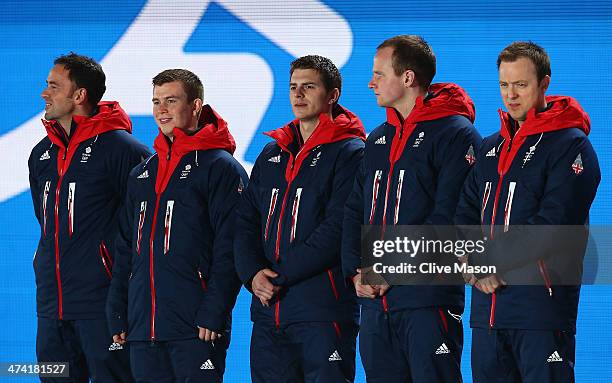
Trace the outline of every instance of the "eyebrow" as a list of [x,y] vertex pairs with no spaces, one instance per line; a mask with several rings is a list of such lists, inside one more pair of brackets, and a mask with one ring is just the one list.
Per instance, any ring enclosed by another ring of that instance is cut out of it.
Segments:
[[[317,85],[317,83],[315,82],[306,82],[301,85]],[[298,84],[294,82],[290,82],[289,84],[290,86],[292,85],[296,85]]]
[[[168,95],[170,96],[162,97],[162,99],[167,99],[165,100],[172,98],[180,99],[180,96],[172,95]],[[152,101],[159,101],[159,98],[155,97],[154,98],[153,96]]]

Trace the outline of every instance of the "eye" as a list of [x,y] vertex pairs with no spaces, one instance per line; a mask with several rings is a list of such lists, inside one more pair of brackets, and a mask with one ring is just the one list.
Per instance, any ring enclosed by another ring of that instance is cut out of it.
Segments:
[[506,83],[500,83],[500,87],[503,88],[507,88],[508,86],[508,84]]
[[161,103],[157,100],[153,100],[153,105],[155,105],[156,106],[160,104]]
[[528,85],[525,83],[519,83],[516,85],[520,88],[524,88]]
[[304,87],[307,89],[313,89],[316,87],[312,84],[308,84]]
[[290,88],[290,90],[295,90],[296,88],[296,86],[295,85],[291,85]]

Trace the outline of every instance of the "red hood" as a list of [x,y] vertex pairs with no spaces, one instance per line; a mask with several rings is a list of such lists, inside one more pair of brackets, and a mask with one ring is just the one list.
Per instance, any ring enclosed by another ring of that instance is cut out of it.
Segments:
[[[574,98],[566,96],[547,96],[546,99],[547,104],[552,104],[552,107],[541,113],[536,113],[535,108],[529,110],[525,121],[521,127],[517,132],[515,138],[570,128],[578,128],[584,131],[588,135],[590,131],[590,119],[588,115]],[[500,109],[499,112],[501,120],[501,134],[507,140],[511,137],[510,132],[510,118],[508,114]]]
[[[91,117],[81,116],[73,116],[73,120],[76,124],[77,128],[70,140],[71,144],[76,145],[90,138],[103,133],[114,130],[124,130],[131,134],[132,130],[132,125],[128,116],[116,101],[103,101],[98,104],[98,113]],[[65,147],[63,128],[54,120],[42,120],[50,140],[55,144],[63,148]]]
[[[461,115],[466,117],[473,123],[475,119],[475,110],[474,103],[465,91],[457,85],[452,83],[439,83],[430,85],[429,92],[432,96],[425,101],[424,97],[420,96],[416,99],[414,107],[405,122],[407,124],[416,124],[420,122],[434,120],[453,115]],[[397,113],[394,108],[387,108],[387,122],[399,129],[402,125]]]
[[[332,119],[326,114],[319,115],[319,123],[310,137],[305,144],[302,150],[306,151],[319,145],[336,142],[348,138],[360,138],[365,141],[366,135],[362,122],[355,114],[341,106],[337,105],[334,109]],[[295,119],[290,123],[278,129],[263,133],[274,139],[283,149],[287,150],[287,147],[295,140],[294,131],[290,125],[299,126],[299,120]]]
[[210,105],[204,105],[198,123],[202,128],[192,135],[188,135],[178,128],[173,128],[174,140],[171,145],[165,135],[160,131],[154,142],[154,148],[156,152],[160,154],[160,158],[165,158],[169,151],[172,150],[172,154],[180,157],[191,151],[197,150],[222,149],[233,155],[236,148],[235,140],[229,131],[227,123],[221,116],[214,111]]

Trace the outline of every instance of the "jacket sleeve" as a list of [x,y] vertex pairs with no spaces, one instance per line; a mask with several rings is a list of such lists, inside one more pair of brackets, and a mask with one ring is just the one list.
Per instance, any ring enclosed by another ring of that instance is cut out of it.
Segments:
[[[584,225],[588,220],[589,209],[594,199],[601,177],[597,156],[587,138],[583,136],[574,140],[565,151],[561,152],[557,158],[551,158],[543,193],[540,200],[538,212],[523,226],[512,226],[508,232],[502,234],[493,241],[488,242],[483,255],[471,257],[469,263],[473,265],[495,265],[498,273],[521,267],[553,256],[564,249],[556,249],[555,244],[559,243],[559,235],[566,233],[561,226],[556,229],[554,225]],[[580,154],[583,170],[577,173],[573,168]],[[531,230],[528,225],[549,226],[546,230]]]
[[427,225],[451,225],[454,223],[457,205],[464,182],[472,166],[466,157],[471,147],[475,157],[475,152],[481,144],[482,139],[470,123],[466,120],[465,124],[457,130],[456,134],[441,142],[439,147],[435,149],[436,156],[434,160],[436,168],[438,172],[434,208],[430,215],[426,218],[424,223]]
[[345,279],[352,279],[357,273],[356,269],[361,267],[361,228],[363,224],[364,208],[364,193],[365,165],[362,159],[358,168],[351,192],[346,202],[344,209],[344,214],[342,226],[342,240],[341,251],[342,271]]
[[108,325],[111,335],[127,332],[128,328],[127,314],[128,298],[128,286],[131,273],[132,243],[132,235],[134,228],[134,203],[130,196],[130,190],[127,190],[125,200],[119,212],[118,233],[114,242],[114,258],[111,283],[108,292],[106,306],[106,312]]
[[248,186],[241,196],[236,213],[234,248],[234,254],[236,269],[241,281],[249,291],[252,291],[251,286],[251,281],[255,274],[261,270],[271,266],[269,261],[265,258],[262,240],[261,216],[259,202],[259,180],[260,176],[259,163],[258,159],[253,168]]
[[42,220],[40,215],[41,211],[40,201],[38,197],[39,187],[36,176],[36,163],[35,158],[34,151],[33,149],[28,160],[29,178],[29,182],[31,195],[33,203],[34,211],[36,217],[38,221],[42,224]]
[[237,161],[233,160],[220,160],[212,165],[208,180],[207,191],[209,218],[214,234],[210,267],[205,293],[196,317],[196,325],[205,328],[215,331],[225,331],[226,322],[234,306],[241,285],[234,266],[233,245],[235,214],[235,208],[245,185],[248,181],[246,173]]
[[280,275],[272,280],[273,285],[289,286],[320,273],[340,263],[340,256],[344,207],[347,198],[351,191],[357,169],[363,156],[364,142],[356,139],[348,142],[346,146],[342,149],[335,164],[332,191],[330,198],[326,205],[324,218],[321,222],[304,241],[289,250],[284,262],[273,266],[273,270]]

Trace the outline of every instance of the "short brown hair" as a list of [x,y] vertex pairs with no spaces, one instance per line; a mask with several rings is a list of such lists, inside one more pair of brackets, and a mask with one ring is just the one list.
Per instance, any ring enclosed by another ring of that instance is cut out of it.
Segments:
[[160,86],[167,83],[178,81],[182,83],[185,92],[187,97],[189,103],[197,98],[204,100],[204,90],[203,85],[199,77],[189,70],[183,69],[169,69],[161,72],[152,79],[153,86]]
[[290,77],[296,69],[313,69],[318,73],[324,85],[326,91],[329,92],[336,88],[341,92],[342,82],[342,78],[338,69],[332,61],[326,57],[315,55],[308,55],[295,59],[290,65]]
[[393,49],[392,64],[395,74],[399,76],[407,70],[412,70],[420,87],[425,90],[429,87],[436,73],[436,57],[431,47],[422,37],[415,35],[399,35],[386,40],[377,47],[377,50],[389,47]]
[[87,100],[91,107],[95,108],[100,101],[106,89],[105,84],[105,74],[100,64],[90,57],[70,52],[69,54],[60,56],[54,60],[54,65],[62,65],[68,72],[68,77],[75,83],[78,88],[85,88],[87,92]]
[[546,76],[551,76],[551,72],[550,59],[546,51],[540,46],[530,41],[518,41],[512,43],[503,49],[499,55],[497,61],[497,66],[498,70],[502,62],[513,62],[521,58],[527,58],[533,63],[536,69],[537,77],[539,83]]

